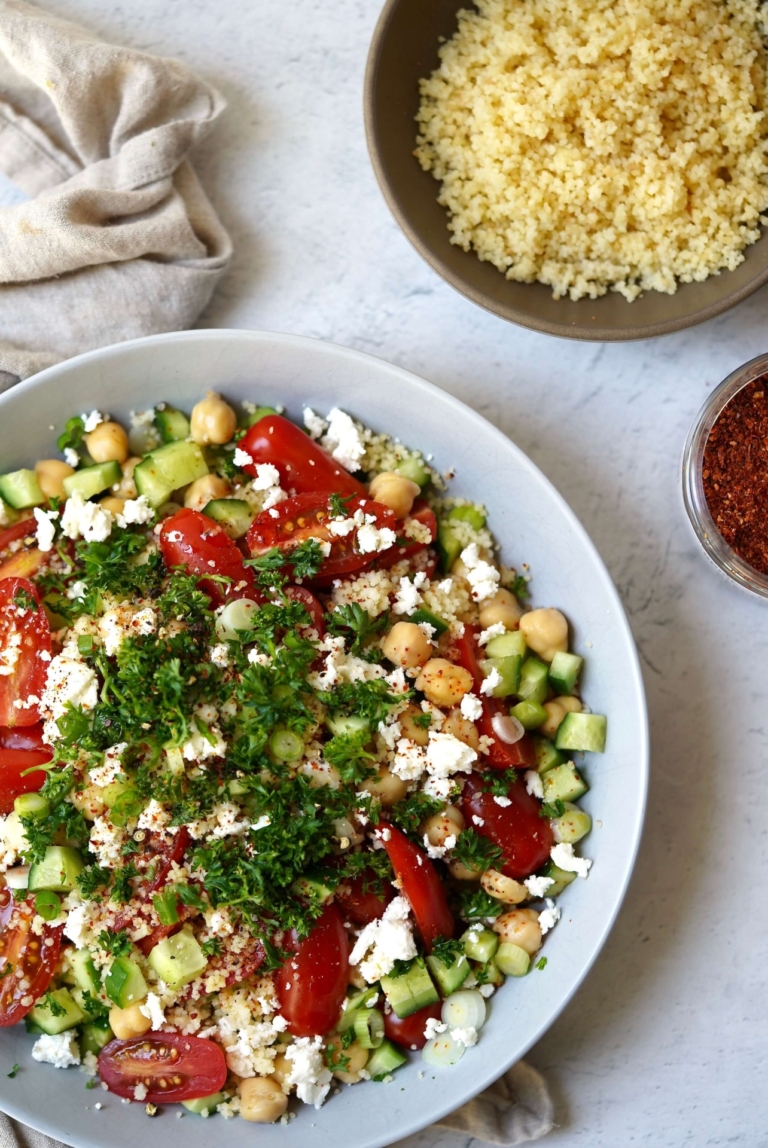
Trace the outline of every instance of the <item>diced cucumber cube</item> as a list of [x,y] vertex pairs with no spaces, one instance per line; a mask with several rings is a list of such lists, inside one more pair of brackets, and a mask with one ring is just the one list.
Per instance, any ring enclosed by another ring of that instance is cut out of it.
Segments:
[[252,412],[246,413],[241,421],[243,427],[248,428],[254,425],[266,416],[280,413],[273,407],[267,405],[258,407]]
[[0,497],[14,509],[25,509],[40,505],[46,500],[42,492],[35,471],[28,469],[22,469],[0,476]]
[[566,811],[559,817],[552,819],[550,823],[556,843],[576,843],[590,832],[592,824],[592,820],[589,814],[570,803],[566,803]]
[[494,959],[498,967],[505,975],[518,977],[526,975],[530,966],[530,955],[522,948],[512,943],[504,942],[499,947]]
[[555,748],[569,751],[604,752],[605,748],[607,728],[607,719],[604,715],[580,713],[567,713],[558,729],[555,740]]
[[5,500],[0,497],[0,521],[4,522],[6,526],[12,525],[19,520],[20,516],[17,511],[12,508]]
[[76,986],[82,991],[97,992],[101,987],[99,978],[93,960],[87,948],[70,950],[69,962]]
[[504,698],[516,693],[519,682],[521,662],[521,656],[492,657],[480,660],[480,666],[486,678],[490,676],[495,668],[501,679],[492,691],[492,696],[499,698]]
[[173,491],[185,486],[208,473],[209,469],[201,448],[197,443],[183,441],[169,443],[156,449],[137,465],[134,472],[134,478],[139,494],[144,495],[155,509],[168,500]]
[[202,1114],[206,1112],[212,1114],[215,1112],[218,1104],[225,1102],[226,1098],[225,1094],[218,1092],[207,1096],[189,1100],[181,1101],[182,1106],[194,1114]]
[[184,413],[171,405],[161,402],[155,409],[154,423],[164,444],[184,440],[190,435],[190,421]]
[[114,1033],[108,1025],[104,1027],[95,1023],[90,1023],[82,1025],[80,1044],[81,1054],[92,1053],[97,1056],[101,1050],[114,1038]]
[[574,881],[577,873],[563,870],[550,860],[540,871],[537,875],[540,876],[548,877],[555,883],[546,890],[546,897],[550,898],[554,898],[560,895],[567,886]]
[[505,979],[503,974],[496,963],[495,957],[482,965],[475,966],[474,970],[475,976],[479,985],[488,984],[496,986],[502,985]]
[[460,555],[463,548],[462,543],[448,521],[444,520],[438,523],[437,540],[437,547],[440,558],[440,565],[443,572],[448,573]]
[[207,964],[207,959],[193,934],[185,929],[175,935],[164,939],[152,949],[147,961],[160,978],[172,988],[179,988],[193,980],[202,973]]
[[245,500],[228,498],[212,500],[203,509],[204,514],[220,524],[231,538],[238,539],[246,536],[256,514]]
[[547,718],[547,712],[542,705],[532,701],[527,700],[518,703],[510,709],[510,714],[516,718],[526,730],[535,730],[545,722]]
[[561,765],[555,767],[547,772],[542,778],[545,802],[552,803],[559,799],[564,802],[573,802],[587,792],[588,786],[572,762],[566,762]]
[[448,625],[444,620],[425,608],[419,608],[411,614],[408,620],[414,624],[426,623],[432,626],[435,631],[434,637],[441,637],[448,629]]
[[447,516],[449,520],[468,522],[473,529],[479,530],[485,527],[487,519],[485,514],[473,505],[463,505],[452,508]]
[[373,1081],[382,1081],[397,1069],[407,1062],[407,1056],[389,1040],[385,1039],[378,1048],[373,1051],[366,1065],[366,1070]]
[[125,1008],[143,999],[149,991],[146,981],[140,968],[134,961],[124,955],[114,959],[104,982],[104,988],[109,999],[120,1008]]
[[491,638],[486,645],[486,653],[488,657],[504,657],[519,656],[522,662],[527,653],[527,646],[524,636],[520,630],[509,631]]
[[499,945],[499,936],[490,929],[480,929],[476,927],[471,927],[464,932],[461,938],[465,952],[468,957],[483,964],[487,963],[494,955]]
[[134,480],[139,495],[145,497],[151,506],[156,509],[169,500],[173,490],[165,478],[160,469],[154,462],[150,454],[141,463],[137,464],[134,470]]
[[464,982],[470,973],[470,966],[465,953],[458,953],[450,965],[446,965],[442,958],[433,954],[426,958],[427,965],[443,996],[447,996],[457,990]]
[[32,891],[41,890],[50,890],[56,892],[68,892],[77,887],[77,877],[84,867],[82,858],[78,851],[66,846],[48,846],[42,861],[34,863],[30,868],[28,888]]
[[405,972],[397,976],[385,976],[381,978],[381,987],[397,1016],[401,1019],[406,1017],[430,1004],[437,1003],[440,998],[422,957],[413,960]]
[[579,678],[584,661],[578,654],[566,654],[558,651],[552,660],[552,664],[549,668],[549,679],[556,694],[563,694],[568,695],[573,693],[573,689]]
[[528,701],[541,704],[546,700],[549,686],[549,669],[545,663],[534,657],[528,657],[523,663],[521,668],[520,681],[517,693],[521,701]]
[[[30,1011],[28,1015],[31,1022],[40,1028],[42,1032],[51,1035],[56,1035],[75,1027],[85,1019],[85,1014],[66,987],[49,991]],[[52,1011],[50,1002],[54,1002]]]
[[565,755],[556,750],[554,744],[548,739],[542,735],[535,734],[531,736],[534,743],[536,754],[536,769],[542,775],[558,765],[563,764],[566,760]]
[[122,469],[119,463],[115,461],[110,461],[83,468],[63,479],[63,486],[68,497],[75,493],[79,493],[83,499],[87,500],[119,483],[122,477]]
[[421,456],[415,454],[411,454],[398,462],[395,466],[394,471],[418,485],[422,488],[428,484],[431,476]]

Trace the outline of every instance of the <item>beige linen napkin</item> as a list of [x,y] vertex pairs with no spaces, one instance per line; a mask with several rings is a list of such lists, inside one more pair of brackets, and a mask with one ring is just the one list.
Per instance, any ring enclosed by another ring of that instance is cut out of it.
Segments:
[[0,391],[48,365],[97,346],[153,333],[190,327],[208,301],[231,256],[230,240],[186,159],[191,148],[208,133],[225,106],[220,94],[176,61],[104,43],[86,31],[21,0],[0,0],[0,171],[32,199],[0,210]]

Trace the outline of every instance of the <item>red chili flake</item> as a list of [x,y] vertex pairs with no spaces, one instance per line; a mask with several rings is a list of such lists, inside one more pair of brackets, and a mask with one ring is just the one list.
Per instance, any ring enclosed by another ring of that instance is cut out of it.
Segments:
[[702,474],[705,497],[713,518],[722,537],[738,555],[758,572],[768,575],[768,375],[747,384],[726,405],[713,426],[705,447]]

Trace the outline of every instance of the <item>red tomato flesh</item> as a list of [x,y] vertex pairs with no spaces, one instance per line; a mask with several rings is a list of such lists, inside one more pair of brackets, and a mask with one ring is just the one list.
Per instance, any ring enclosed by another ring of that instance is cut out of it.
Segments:
[[539,816],[541,805],[535,797],[527,793],[524,781],[520,778],[509,787],[507,795],[512,804],[508,806],[498,806],[491,794],[483,791],[481,778],[471,775],[463,790],[461,801],[462,811],[468,824],[476,825],[476,832],[492,841],[501,848],[505,860],[500,870],[506,875],[519,881],[537,871],[548,859],[554,840],[548,820]]
[[[401,536],[400,544],[396,544],[387,551],[378,556],[378,566],[386,570],[401,560],[411,558],[416,554],[426,549],[428,544]],[[431,534],[430,545],[437,536],[437,522],[435,514],[424,500],[417,499],[410,514],[409,519],[415,520],[427,527]]]
[[40,751],[7,749],[0,748],[0,815],[12,812],[15,798],[22,794],[36,792],[42,787],[47,776],[44,770],[36,770],[22,777],[27,770],[50,761],[52,756],[50,749]]
[[405,1018],[398,1018],[394,1011],[385,1012],[384,1017],[385,1034],[388,1039],[397,1044],[409,1049],[422,1049],[426,1044],[425,1028],[427,1020],[431,1018],[439,1021],[441,1019],[442,1003],[437,1003],[426,1007]]
[[49,747],[43,742],[43,724],[39,722],[34,725],[14,728],[0,727],[0,749],[49,751]]
[[311,617],[306,629],[313,628],[317,633],[319,638],[323,637],[326,631],[323,608],[314,594],[303,586],[289,585],[284,588],[285,594],[291,599],[300,603]]
[[212,1041],[172,1032],[149,1032],[140,1037],[111,1041],[101,1052],[98,1059],[99,1073],[111,1092],[119,1096],[133,1099],[136,1086],[143,1083],[146,1088],[146,1103],[158,1104],[190,1100],[210,1095],[220,1090],[226,1081],[228,1070],[222,1049]]
[[366,488],[294,423],[280,415],[267,415],[252,426],[237,446],[250,455],[254,462],[244,468],[252,475],[256,476],[258,464],[271,463],[279,470],[282,488],[297,494],[321,492],[366,496]]
[[0,1027],[12,1026],[23,1018],[48,988],[59,956],[62,926],[54,928],[45,924],[41,936],[31,932],[31,925],[36,914],[32,904],[26,901],[15,903],[9,889],[3,888],[0,892],[0,971],[12,966],[0,980]]
[[335,897],[346,920],[358,925],[365,925],[382,917],[387,906],[395,895],[389,882],[377,882],[376,876],[373,870],[367,870],[353,878],[345,878],[335,891]]
[[[259,601],[261,596],[256,588],[253,570],[244,566],[242,553],[219,524],[198,511],[184,508],[163,522],[158,541],[167,567],[183,566],[188,573],[199,576],[198,587],[210,596],[214,606],[239,597],[248,597]],[[211,575],[225,576],[233,581],[229,584],[223,584],[212,580]]]
[[[531,766],[536,764],[535,747],[530,735],[526,734],[517,742],[511,745],[501,740],[493,730],[493,717],[498,714],[504,715],[508,712],[501,699],[480,695],[483,712],[477,723],[481,735],[491,738],[493,744],[487,757],[488,762],[492,768],[501,770],[522,765]],[[472,674],[475,682],[475,690],[479,695],[484,676],[479,661],[477,638],[480,627],[466,624],[463,636],[455,641],[455,646],[460,664]]]
[[338,1022],[349,979],[349,941],[339,909],[331,903],[324,910],[307,937],[298,943],[293,937],[294,952],[277,972],[276,983],[281,1012],[288,1022],[288,1029],[295,1036],[324,1035]]
[[15,577],[25,578],[30,577],[44,564],[47,558],[35,545],[37,527],[34,518],[27,518],[0,532],[0,579]]
[[[51,651],[50,627],[44,610],[39,604],[39,597],[32,583],[23,578],[7,578],[0,581],[0,651],[4,651],[11,664],[11,672],[0,674],[0,726],[12,728],[36,725],[40,719],[37,703],[27,704],[29,697],[39,698],[45,687]],[[31,608],[20,611],[13,599],[21,591],[25,592],[38,604],[36,609]],[[16,702],[25,703],[17,707]]]
[[423,850],[414,844],[398,829],[392,825],[381,825],[382,840],[404,894],[410,905],[421,937],[428,953],[439,938],[448,939],[453,937],[455,925],[447,900],[445,887],[432,862]]

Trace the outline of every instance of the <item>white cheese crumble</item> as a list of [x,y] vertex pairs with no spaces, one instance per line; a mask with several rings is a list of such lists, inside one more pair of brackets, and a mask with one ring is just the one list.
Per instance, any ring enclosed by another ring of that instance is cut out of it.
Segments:
[[586,879],[593,860],[575,855],[573,845],[569,843],[559,843],[552,847],[550,856],[555,865],[567,872],[574,872],[581,878]]
[[322,1036],[298,1037],[285,1051],[285,1058],[291,1062],[291,1071],[285,1083],[295,1086],[298,1098],[305,1103],[313,1105],[316,1109],[320,1108],[330,1089],[332,1076],[324,1061],[324,1045]]
[[513,803],[509,797],[502,795],[494,796],[493,801],[498,805],[504,808],[508,807]]
[[[262,463],[257,465],[256,469],[256,473],[252,483],[254,490],[265,491],[272,487],[280,485],[280,476],[276,467],[270,463]],[[249,456],[247,461],[252,462]],[[246,453],[241,451],[242,454]]]
[[159,997],[154,993],[150,991],[144,1003],[139,1005],[139,1010],[145,1017],[151,1021],[152,1030],[156,1031],[160,1030],[165,1021],[165,1015]]
[[482,715],[482,704],[480,700],[473,692],[463,695],[460,706],[460,711],[463,717],[473,722],[478,720]]
[[481,632],[477,639],[479,646],[485,646],[489,641],[495,637],[500,636],[506,633],[506,628],[502,622],[497,622]]
[[108,420],[106,416],[97,410],[93,410],[88,414],[83,413],[81,416],[85,433],[91,433],[99,425]]
[[68,642],[60,654],[55,656],[49,664],[45,687],[40,702],[40,711],[46,719],[44,730],[44,739],[49,745],[60,736],[56,722],[65,712],[69,703],[85,710],[92,709],[98,702],[98,681],[96,672],[81,659],[75,643]]
[[446,837],[443,844],[436,846],[431,843],[427,834],[423,835],[423,842],[425,850],[430,859],[441,859],[456,846],[457,840],[456,836],[452,834]]
[[480,686],[480,693],[484,696],[491,696],[494,689],[502,683],[502,678],[497,668],[493,666],[490,672]]
[[61,527],[64,535],[73,540],[81,537],[87,541],[104,541],[109,537],[113,523],[113,517],[110,511],[101,507],[97,503],[83,500],[79,492],[75,491],[66,501],[61,518]]
[[387,527],[379,528],[374,524],[375,520],[367,521],[374,516],[366,515],[366,521],[357,529],[356,542],[357,549],[360,554],[378,553],[388,549],[395,543],[397,536],[395,531]]
[[543,936],[553,928],[561,916],[561,909],[557,907],[552,899],[546,899],[546,908],[539,913],[538,922]]
[[466,576],[471,588],[473,598],[475,602],[482,602],[496,594],[500,580],[500,572],[493,566],[479,557],[478,546],[473,542],[462,551],[460,557],[468,571]]
[[447,778],[458,772],[471,772],[474,763],[477,759],[477,752],[451,734],[429,730],[429,741],[426,751],[426,762],[428,772],[434,777]]
[[327,430],[322,440],[322,445],[331,453],[332,457],[349,471],[355,471],[359,469],[361,461],[365,453],[365,447],[359,431],[350,416],[338,408],[334,408],[328,413]]
[[318,415],[309,407],[305,407],[303,414],[303,419],[304,425],[313,440],[317,440],[324,434],[328,424],[322,417]]
[[119,527],[124,528],[132,524],[141,525],[149,523],[154,517],[155,513],[143,494],[134,499],[126,499],[122,512],[117,514],[116,520]]
[[525,879],[523,883],[530,894],[532,898],[539,898],[544,896],[549,888],[554,884],[554,879],[543,876],[532,876]]
[[98,632],[108,656],[115,656],[125,638],[148,635],[155,632],[157,625],[156,611],[151,607],[138,608],[127,601],[106,611],[98,621]]
[[408,960],[418,955],[410,921],[410,907],[404,897],[396,897],[387,907],[382,918],[371,922],[363,928],[352,950],[349,959],[351,965],[358,966],[361,974],[367,983],[374,983],[390,972],[398,960]]
[[399,587],[393,605],[393,613],[397,614],[412,615],[423,601],[420,589],[428,579],[424,572],[417,572],[412,581],[406,576],[400,578]]
[[209,655],[211,662],[221,669],[225,669],[229,667],[231,663],[227,644],[221,643],[211,647]]
[[96,817],[91,830],[89,842],[91,850],[96,854],[100,865],[109,868],[120,869],[125,862],[121,851],[126,838],[124,831],[120,828],[112,825],[106,818]]
[[122,742],[109,747],[105,752],[102,765],[91,769],[89,775],[91,784],[101,787],[105,787],[113,782],[121,772],[121,758],[127,747],[127,742]]
[[33,509],[34,517],[37,523],[36,536],[37,545],[42,552],[47,553],[52,549],[55,535],[55,521],[59,516],[58,511],[43,511],[38,506]]
[[424,1035],[427,1040],[431,1040],[436,1036],[446,1031],[448,1027],[447,1024],[433,1017],[429,1017],[426,1021]]
[[80,461],[80,457],[77,451],[71,447],[67,447],[64,451],[64,459],[67,464],[75,470],[78,466]]
[[458,1044],[468,1048],[474,1046],[478,1040],[478,1032],[473,1026],[468,1026],[463,1028],[452,1028],[450,1034],[454,1041]]
[[56,1035],[41,1035],[32,1047],[32,1056],[35,1061],[51,1064],[58,1068],[65,1068],[80,1064],[80,1055],[75,1031],[70,1030]]
[[244,468],[252,464],[253,460],[250,454],[239,446],[237,446],[234,452],[233,459],[235,466],[242,468]]
[[542,800],[544,796],[543,782],[539,773],[533,770],[527,770],[524,775],[525,784],[528,794]]

